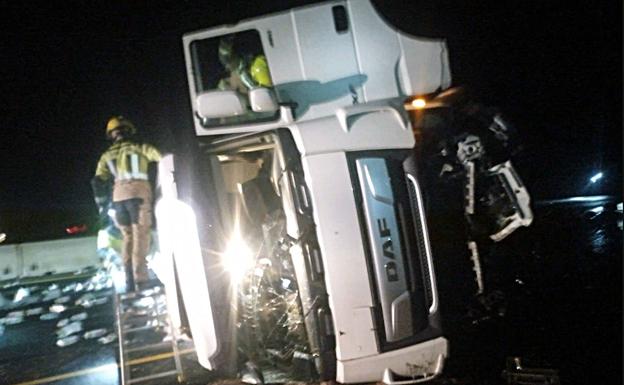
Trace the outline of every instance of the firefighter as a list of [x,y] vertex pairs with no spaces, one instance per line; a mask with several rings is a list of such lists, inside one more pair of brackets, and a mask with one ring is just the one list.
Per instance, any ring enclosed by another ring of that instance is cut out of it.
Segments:
[[222,90],[230,89],[238,91],[240,93],[245,94],[251,89],[257,87],[271,87],[272,83],[266,58],[263,54],[257,55],[250,60],[238,54],[234,49],[234,41],[232,35],[221,39],[219,43],[218,52],[219,61],[229,75],[221,79],[218,84],[218,88]]
[[107,138],[113,142],[107,150],[100,157],[92,183],[94,194],[100,213],[106,209],[106,200],[111,199],[116,224],[121,231],[123,240],[121,251],[126,277],[126,291],[133,291],[143,289],[152,283],[149,279],[147,268],[146,257],[149,250],[152,219],[152,211],[153,187],[154,179],[151,166],[160,160],[162,154],[153,146],[136,140],[136,128],[129,120],[121,116],[116,116],[109,119],[106,128]]

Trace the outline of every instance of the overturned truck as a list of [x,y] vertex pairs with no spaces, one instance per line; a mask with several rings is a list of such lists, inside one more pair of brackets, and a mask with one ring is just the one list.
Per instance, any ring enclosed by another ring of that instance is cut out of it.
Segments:
[[278,382],[281,375],[300,380],[335,380],[342,383],[383,381],[387,384],[424,382],[440,374],[449,350],[441,329],[435,275],[419,178],[418,146],[406,102],[417,108],[451,85],[445,41],[414,38],[395,30],[380,17],[368,0],[323,3],[185,35],[183,41],[196,138],[185,150],[161,161],[159,173],[161,195],[156,207],[161,252],[169,258],[169,274],[163,278],[174,323],[194,341],[199,362],[208,369],[239,374],[247,382]]

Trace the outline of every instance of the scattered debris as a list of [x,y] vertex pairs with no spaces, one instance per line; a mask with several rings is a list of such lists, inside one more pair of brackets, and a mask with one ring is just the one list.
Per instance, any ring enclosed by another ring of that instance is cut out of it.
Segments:
[[80,337],[73,335],[69,335],[71,336],[64,337],[57,340],[56,345],[60,347],[65,347],[74,344],[79,341]]
[[66,306],[60,304],[56,304],[51,306],[50,305],[49,311],[51,312],[60,313],[66,310],[67,309]]
[[101,344],[108,344],[116,340],[117,337],[115,333],[111,333],[107,335],[98,339],[98,342]]
[[96,286],[93,282],[89,281],[91,282],[87,283],[84,290],[88,292],[90,292],[96,290]]
[[80,321],[75,321],[77,322],[72,322],[61,328],[56,331],[57,335],[59,338],[63,338],[81,331],[83,330],[82,322]]
[[41,302],[41,296],[39,295],[30,295],[22,300],[18,305],[21,306],[35,304]]
[[21,317],[17,317],[13,318],[6,318],[2,319],[2,323],[6,325],[15,325],[20,323],[23,322],[24,319]]
[[133,307],[149,307],[154,306],[155,302],[154,298],[152,297],[144,297],[137,301],[134,301],[132,304]]
[[20,310],[18,311],[14,311],[7,314],[7,318],[20,317],[24,317],[25,313],[25,311],[24,310]]
[[6,317],[0,320],[2,324],[9,325],[14,325],[23,322],[24,318],[24,311],[18,311],[14,312],[8,313]]
[[58,285],[55,283],[52,284],[45,290],[50,291],[55,291],[60,289]]
[[25,312],[22,310],[18,311],[14,311],[7,314],[4,318],[0,319],[0,324],[9,325],[13,325],[18,324],[24,321]]
[[64,296],[57,298],[54,302],[57,304],[63,304],[69,302],[71,298],[70,296]]
[[93,306],[101,305],[108,302],[108,298],[107,296],[97,297],[93,294],[92,293],[88,293],[77,299],[75,303],[76,305],[81,306],[85,308],[89,308]]
[[265,383],[265,381],[261,370],[253,362],[249,361],[245,363],[245,364],[241,374],[241,381],[248,384],[261,384]]
[[56,319],[59,317],[59,313],[51,312],[52,313],[47,313],[40,316],[40,320],[45,320],[43,321]]
[[104,271],[105,270],[100,270],[91,278],[90,282],[94,284],[96,286],[95,290],[99,290],[102,288],[107,288],[112,287],[108,285],[112,285],[112,279],[109,274]]
[[14,297],[14,298],[13,302],[16,303],[20,302],[27,297],[30,296],[30,290],[27,288],[22,287],[18,289]]
[[43,295],[42,301],[50,301],[55,300],[61,297],[61,291],[58,287],[50,291],[49,289],[43,292],[44,297]]
[[92,306],[91,302],[95,299],[95,295],[91,293],[86,293],[76,300],[75,303],[76,306],[90,307]]
[[39,315],[43,313],[43,308],[39,307],[35,307],[37,308],[27,309],[26,312],[26,316],[37,315]]
[[557,370],[545,368],[530,368],[522,366],[522,359],[519,357],[507,357],[506,368],[502,373],[502,376],[506,381],[508,385],[559,385],[560,382]]
[[100,297],[95,299],[93,302],[93,306],[100,305],[107,303],[109,299],[108,297],[104,296],[105,297]]
[[129,314],[127,315],[140,316],[145,316],[149,314],[147,313],[151,313],[146,309],[142,309],[131,307],[124,307],[123,310],[123,312]]
[[148,326],[156,328],[164,328],[168,325],[166,321],[161,319],[154,319],[152,320],[147,322],[146,326]]
[[157,286],[155,287],[141,291],[141,295],[147,297],[153,296],[152,295],[160,292],[161,291],[161,287]]
[[95,330],[91,330],[84,333],[84,337],[85,339],[89,339],[98,338],[104,336],[107,332],[107,330],[105,329],[93,329]]
[[72,321],[83,321],[87,319],[88,317],[87,313],[86,312],[82,312],[71,316],[70,319]]
[[9,305],[11,302],[12,301],[8,300],[0,293],[0,308],[3,308]]
[[75,289],[77,285],[77,283],[73,283],[64,287],[62,290],[63,293],[67,293],[71,291],[75,291]]

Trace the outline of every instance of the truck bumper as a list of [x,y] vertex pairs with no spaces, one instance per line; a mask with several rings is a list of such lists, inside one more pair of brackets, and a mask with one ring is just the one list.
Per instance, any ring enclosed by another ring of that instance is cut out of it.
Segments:
[[439,375],[442,371],[448,350],[448,342],[443,336],[435,339],[404,348],[362,358],[337,362],[337,381],[341,383],[357,383],[382,381],[387,384],[407,384],[428,381]]

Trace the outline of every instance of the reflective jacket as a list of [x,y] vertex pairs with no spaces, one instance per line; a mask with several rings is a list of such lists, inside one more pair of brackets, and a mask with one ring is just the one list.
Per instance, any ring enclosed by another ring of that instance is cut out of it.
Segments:
[[151,192],[149,186],[149,181],[148,168],[150,162],[158,162],[161,158],[161,154],[154,146],[143,143],[138,143],[127,140],[124,140],[114,143],[102,154],[96,168],[95,177],[105,182],[114,181],[113,194],[113,201],[117,201],[136,197],[147,198],[151,198]]

